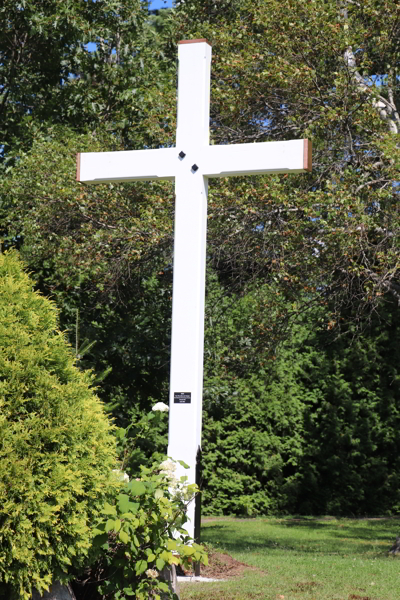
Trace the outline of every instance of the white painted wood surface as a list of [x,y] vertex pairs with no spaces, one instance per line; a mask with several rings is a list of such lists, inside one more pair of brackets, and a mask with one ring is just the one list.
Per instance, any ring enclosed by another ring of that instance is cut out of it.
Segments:
[[[209,145],[209,118],[211,47],[206,40],[187,40],[179,43],[178,52],[179,63],[178,84],[178,122],[175,148],[80,154],[77,159],[77,180],[85,183],[120,182],[148,179],[175,179],[176,190],[174,248],[172,329],[169,432],[168,455],[172,458],[185,461],[189,466],[189,471],[179,467],[177,475],[187,475],[189,482],[195,482],[196,455],[201,442],[202,414],[204,322],[207,208],[207,194],[208,178],[224,176],[311,171],[311,142],[301,140],[232,145]],[[188,508],[187,532],[194,536],[194,501]]]
[[[225,145],[208,145],[191,148],[189,144],[182,143],[176,148],[168,148],[152,150],[88,153],[78,155],[80,164],[78,168],[80,172],[79,181],[87,183],[123,182],[160,179],[173,180],[188,172],[188,166],[197,165],[201,175],[209,178],[218,177],[274,173],[297,173],[305,171],[304,164],[308,140],[301,140]],[[185,148],[185,159],[179,158],[179,147]]]

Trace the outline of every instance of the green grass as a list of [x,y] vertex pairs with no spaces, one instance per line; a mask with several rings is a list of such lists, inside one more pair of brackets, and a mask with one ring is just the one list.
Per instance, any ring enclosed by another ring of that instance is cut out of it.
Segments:
[[370,520],[336,519],[328,518],[260,518],[249,520],[219,518],[202,523],[202,542],[207,543],[219,551],[225,551],[238,560],[257,568],[245,572],[242,577],[219,583],[189,584],[181,585],[181,600],[342,600],[400,600],[400,557],[394,560],[387,552],[400,530],[400,522],[395,519]]

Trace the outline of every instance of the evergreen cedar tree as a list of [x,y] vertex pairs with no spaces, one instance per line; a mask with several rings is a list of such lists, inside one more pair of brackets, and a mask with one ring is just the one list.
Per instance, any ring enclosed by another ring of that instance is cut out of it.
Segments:
[[111,424],[104,413],[103,406],[91,388],[91,376],[76,367],[72,350],[58,327],[58,314],[54,303],[32,290],[33,283],[23,269],[18,254],[14,251],[0,257],[0,596],[12,600],[29,600],[33,586],[40,590],[49,586],[53,578],[65,577],[72,563],[78,567],[86,557],[91,541],[91,528],[105,500],[118,485],[112,471],[116,464],[116,446]]

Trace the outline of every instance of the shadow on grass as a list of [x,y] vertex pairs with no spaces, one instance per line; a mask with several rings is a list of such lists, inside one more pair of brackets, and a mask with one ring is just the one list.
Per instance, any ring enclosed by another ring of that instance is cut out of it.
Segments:
[[400,528],[400,523],[390,519],[380,520],[367,520],[359,521],[342,519],[338,520],[301,519],[291,519],[258,519],[245,522],[226,521],[218,523],[210,523],[202,529],[202,542],[209,543],[230,553],[238,553],[247,552],[264,553],[289,552],[305,554],[352,556],[363,558],[386,558],[389,549]]
[[305,519],[288,519],[282,520],[282,524],[286,527],[313,529],[330,531],[332,536],[345,538],[352,537],[364,540],[374,540],[378,539],[390,543],[398,535],[400,535],[400,521],[397,519],[361,519],[357,521],[348,519],[327,519],[326,521]]
[[[331,522],[318,522],[318,529],[329,531],[331,536],[341,539],[346,540],[346,539],[367,541],[372,543],[378,540],[382,543],[392,544],[396,536],[400,534],[400,522],[396,519],[364,519],[357,521],[345,519],[337,519],[334,524]],[[290,521],[285,525],[288,527],[306,527],[308,530],[314,528],[314,524],[302,521],[298,523],[291,523]]]

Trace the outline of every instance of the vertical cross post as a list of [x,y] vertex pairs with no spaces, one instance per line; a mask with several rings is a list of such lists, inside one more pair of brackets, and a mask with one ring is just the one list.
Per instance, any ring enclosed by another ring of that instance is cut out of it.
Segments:
[[[169,431],[168,456],[178,460],[183,458],[189,466],[188,471],[179,466],[177,476],[187,475],[190,483],[195,482],[196,458],[201,442],[202,413],[204,325],[206,246],[207,208],[207,194],[208,180],[198,163],[199,149],[209,145],[209,109],[211,48],[206,40],[195,40],[192,42],[180,42],[178,51],[179,63],[178,88],[178,119],[176,149],[180,156],[183,171],[176,179],[176,207],[175,214],[173,292]],[[186,526],[192,537],[194,528],[194,501],[188,507],[188,522]]]

